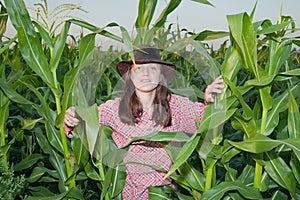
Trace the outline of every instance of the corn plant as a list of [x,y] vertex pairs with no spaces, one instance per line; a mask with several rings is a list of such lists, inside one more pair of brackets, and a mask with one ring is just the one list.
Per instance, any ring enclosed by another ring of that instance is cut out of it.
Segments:
[[[227,16],[230,31],[231,45],[227,50],[226,55],[220,69],[227,86],[223,95],[219,96],[218,105],[209,105],[203,120],[199,125],[198,133],[187,142],[178,155],[168,175],[172,176],[176,168],[186,179],[182,180],[178,179],[184,188],[188,189],[194,199],[244,199],[242,198],[253,199],[277,198],[281,197],[299,199],[299,172],[296,167],[299,162],[299,142],[298,137],[299,129],[295,120],[299,118],[299,92],[299,65],[291,67],[287,61],[292,50],[292,43],[297,44],[297,38],[288,38],[289,32],[297,31],[291,17],[280,16],[281,21],[274,25],[268,20],[252,23],[253,11],[250,16],[245,13]],[[225,128],[216,140],[210,140],[216,145],[203,158],[203,146],[210,128],[216,127],[225,122],[229,128]],[[201,167],[191,166],[187,162],[194,150],[197,150],[201,163]],[[220,167],[223,172],[223,177],[218,177]],[[242,159],[239,163],[236,158]],[[225,113],[220,108],[225,108]],[[199,141],[202,146],[198,147]]]
[[[0,157],[5,163],[14,162],[13,168],[20,176],[25,172],[28,185],[22,197],[29,199],[61,199],[65,198],[82,199],[92,198],[105,199],[119,198],[125,180],[124,165],[121,158],[127,149],[117,149],[110,136],[111,132],[109,128],[99,127],[97,120],[97,105],[115,96],[119,91],[113,89],[120,79],[114,67],[119,60],[132,58],[132,50],[139,44],[153,44],[159,48],[164,59],[176,64],[178,71],[170,86],[173,92],[193,97],[201,101],[203,88],[221,73],[227,83],[223,94],[217,97],[215,105],[209,105],[197,133],[189,137],[182,133],[154,133],[134,140],[144,139],[163,142],[175,164],[167,174],[178,184],[178,191],[166,186],[149,189],[150,199],[162,198],[167,199],[254,199],[299,198],[299,55],[298,51],[292,50],[292,45],[299,45],[297,38],[287,36],[292,32],[297,31],[291,17],[280,16],[280,20],[274,25],[268,20],[252,23],[255,8],[250,15],[246,13],[227,16],[230,32],[215,32],[206,30],[199,33],[193,33],[183,29],[178,24],[176,31],[172,31],[173,23],[165,28],[168,15],[178,7],[181,1],[171,0],[156,20],[153,19],[158,1],[140,0],[138,14],[135,24],[136,34],[133,38],[124,27],[113,22],[101,28],[79,19],[68,19],[55,26],[56,21],[48,23],[49,18],[46,1],[36,6],[45,11],[40,24],[37,19],[32,21],[23,2],[15,0],[4,0],[8,14],[17,32],[17,36],[1,44],[0,110],[3,114],[0,119],[1,146]],[[76,129],[77,134],[70,141],[66,138],[62,123],[65,110],[71,105],[76,105],[76,110],[83,122]],[[115,51],[112,46],[106,53],[95,47],[95,34],[99,34],[124,44],[126,51]],[[78,25],[91,31],[72,46],[67,44],[68,32],[71,24]],[[230,44],[224,42],[221,49],[217,52],[202,43],[206,40],[225,37],[230,36]],[[1,5],[1,23],[6,25],[6,9]],[[106,30],[111,27],[120,27],[120,37]],[[184,142],[183,147],[179,150],[168,144],[170,142]],[[56,37],[55,29],[62,24],[63,28]],[[205,4],[212,5],[207,1],[196,1]],[[63,5],[57,8],[68,8]]]
[[[74,82],[79,70],[93,52],[95,46],[94,42],[95,34],[91,34],[84,37],[80,40],[79,49],[79,54],[74,61],[61,64],[63,56],[67,51],[66,41],[70,25],[70,21],[65,21],[59,36],[51,35],[49,31],[41,26],[36,27],[39,32],[36,32],[35,28],[38,24],[32,22],[25,5],[23,1],[5,1],[8,14],[12,23],[17,31],[18,42],[18,46],[23,59],[19,64],[25,63],[28,68],[22,69],[22,67],[18,69],[17,77],[12,75],[14,79],[10,81],[6,76],[5,65],[5,60],[1,64],[1,109],[3,113],[1,120],[1,156],[5,161],[10,149],[10,145],[18,138],[24,138],[27,144],[25,151],[21,152],[22,156],[22,160],[13,167],[15,171],[23,171],[30,168],[34,168],[26,181],[33,183],[40,180],[44,186],[55,183],[56,189],[60,194],[57,199],[65,197],[75,197],[83,200],[82,194],[76,186],[76,177],[84,168],[88,175],[93,173],[94,167],[85,168],[89,154],[85,153],[85,149],[79,140],[74,139],[74,143],[77,145],[73,152],[71,151],[70,144],[65,135],[62,123],[62,118],[66,109],[69,105],[71,92]],[[23,113],[18,111],[18,118],[13,119],[17,131],[14,138],[10,142],[5,143],[8,135],[5,129],[8,119],[8,109],[11,101],[20,106]],[[27,194],[30,196],[53,196],[53,192],[46,187],[31,187]],[[26,113],[32,113],[27,115],[28,119],[23,116]],[[41,150],[34,148],[37,144]],[[60,73],[66,73],[63,77]],[[28,136],[28,132],[33,133]],[[84,179],[88,179],[86,174]],[[75,163],[75,156],[77,160]]]

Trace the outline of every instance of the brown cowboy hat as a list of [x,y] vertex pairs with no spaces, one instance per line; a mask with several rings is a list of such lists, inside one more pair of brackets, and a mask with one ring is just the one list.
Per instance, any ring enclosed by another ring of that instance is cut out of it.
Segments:
[[[139,46],[137,47],[139,48],[134,50],[134,60],[136,64],[154,63],[158,63],[163,65],[167,67],[162,69],[162,71],[166,77],[168,79],[169,79],[174,75],[176,68],[176,66],[172,63],[164,61],[161,58],[158,49],[152,46],[146,45],[142,45],[144,46]],[[120,61],[117,65],[117,70],[121,77],[130,70],[133,63],[133,60],[127,60],[123,61]]]

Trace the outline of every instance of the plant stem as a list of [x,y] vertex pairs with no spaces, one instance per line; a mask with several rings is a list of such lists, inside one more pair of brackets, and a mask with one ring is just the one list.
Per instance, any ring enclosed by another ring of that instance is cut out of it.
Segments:
[[[66,167],[67,176],[69,179],[72,175],[72,171],[73,171],[71,167],[70,158],[70,153],[68,149],[67,140],[64,129],[63,125],[62,127],[61,125],[60,130],[61,140],[62,142],[64,154],[64,159]],[[57,111],[57,115],[59,115],[61,112],[60,96],[55,94],[56,107]],[[70,182],[70,188],[73,188],[75,185],[75,175]]]
[[213,167],[209,167],[206,174],[205,190],[206,191],[210,189],[211,187],[212,177],[213,171]]
[[205,191],[209,190],[211,188],[213,177],[214,177],[213,174],[215,170],[215,165],[217,161],[218,160],[215,160],[213,161],[212,162],[208,168],[206,174],[205,190]]
[[[261,185],[261,181],[262,177],[263,167],[257,162],[256,161],[255,168],[254,185],[254,187],[259,189]],[[265,130],[266,126],[267,114],[267,110],[265,109],[263,109],[262,114],[262,120],[260,134],[264,135]]]
[[267,110],[265,109],[263,109],[262,114],[262,118],[261,127],[260,134],[265,135],[266,124],[267,120]]
[[[10,102],[6,97],[3,101],[4,102],[1,109],[2,111],[2,115],[3,119],[1,121],[0,136],[1,134],[1,142],[0,147],[2,147],[6,145],[5,137],[6,139],[5,130],[5,122],[7,119],[8,111],[9,113],[8,109]],[[6,154],[7,153],[3,154],[2,158],[5,165],[9,164],[7,162],[7,158]]]
[[263,169],[261,165],[257,162],[256,162],[255,166],[255,170],[254,183],[254,187],[259,189],[261,184],[262,173],[262,169]]
[[[4,127],[2,126],[0,130],[1,134],[1,147],[5,146],[6,142],[5,144],[5,136]],[[2,158],[3,160],[3,162],[6,166],[7,162],[7,158],[6,154],[3,154]]]
[[[69,178],[71,177],[73,172],[70,161],[70,154],[67,143],[67,139],[65,133],[64,128],[61,124],[60,129],[60,131],[61,139],[63,147],[64,155],[64,159],[66,167],[67,177]],[[61,100],[61,95],[57,94],[58,93],[54,91],[59,91],[58,89],[59,85],[57,79],[56,71],[55,70],[51,71],[53,77],[55,90],[52,90],[55,97],[56,107],[56,111],[58,116],[61,112],[61,105],[60,98]],[[69,186],[72,188],[76,185],[75,182],[75,175],[70,182]]]

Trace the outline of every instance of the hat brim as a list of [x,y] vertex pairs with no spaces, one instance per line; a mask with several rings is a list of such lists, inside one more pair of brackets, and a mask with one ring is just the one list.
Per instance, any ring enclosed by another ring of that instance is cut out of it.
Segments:
[[[160,64],[165,65],[166,68],[163,69],[163,73],[164,73],[167,79],[171,79],[171,77],[175,74],[176,66],[172,63],[160,60],[136,60],[135,63],[138,64],[155,63],[156,63]],[[133,61],[131,60],[126,60],[124,61],[120,61],[117,65],[117,70],[120,76],[123,77],[123,75],[127,73],[130,70],[133,63]]]

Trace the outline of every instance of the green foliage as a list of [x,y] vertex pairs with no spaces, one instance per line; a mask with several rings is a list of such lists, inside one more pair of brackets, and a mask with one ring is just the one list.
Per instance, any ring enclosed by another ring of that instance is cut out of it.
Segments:
[[13,200],[17,198],[21,197],[21,195],[25,189],[26,187],[26,182],[24,174],[20,175],[15,175],[14,172],[13,167],[11,167],[4,163],[3,160],[0,160],[0,199],[3,200]]
[[[17,36],[1,43],[0,84],[0,129],[1,143],[0,156],[3,161],[0,178],[2,196],[13,199],[21,194],[28,199],[89,199],[119,199],[126,176],[122,159],[127,149],[118,149],[111,138],[111,130],[106,127],[99,127],[97,120],[97,105],[120,94],[120,88],[123,83],[114,67],[119,60],[127,60],[133,56],[132,51],[139,44],[153,44],[159,48],[163,59],[176,64],[177,72],[170,84],[170,89],[174,92],[202,102],[204,87],[221,73],[226,83],[224,92],[216,98],[216,103],[208,106],[197,133],[190,137],[183,133],[172,133],[158,132],[135,139],[159,141],[164,144],[174,163],[168,174],[178,185],[178,191],[166,186],[149,189],[150,199],[298,199],[300,195],[299,100],[300,52],[292,47],[299,45],[299,38],[288,37],[290,33],[297,30],[291,16],[281,16],[275,25],[269,20],[253,22],[254,8],[251,14],[243,13],[227,16],[230,32],[217,32],[206,30],[199,33],[194,33],[180,29],[179,25],[173,30],[174,24],[166,25],[168,15],[180,5],[181,1],[171,0],[159,15],[155,15],[156,1],[140,0],[138,14],[135,24],[136,34],[132,39],[127,29],[113,22],[101,28],[79,19],[68,18],[69,11],[75,8],[70,5],[59,5],[51,14],[48,10],[46,1],[37,4],[41,21],[31,19],[23,1],[5,0],[5,7],[1,4],[0,24],[7,24],[6,11],[17,32]],[[77,133],[70,141],[66,138],[63,125],[63,117],[69,105],[74,105],[83,123],[76,128]],[[97,34],[122,43],[127,50],[117,50],[112,46],[106,51],[102,51],[100,47],[95,47],[95,38]],[[73,35],[73,43],[67,43],[69,29],[72,24],[80,26],[92,32],[76,40]],[[206,40],[221,38],[230,36],[217,51],[205,44]],[[53,13],[59,13],[66,18],[59,20],[48,21]],[[108,31],[112,27],[119,27],[121,37]],[[169,144],[170,141],[184,143],[183,147],[179,149]],[[53,34],[59,25],[63,27],[57,36]],[[212,5],[207,1],[195,1],[203,4]],[[5,32],[0,30],[1,41]],[[14,167],[8,167],[8,163],[12,163]]]

